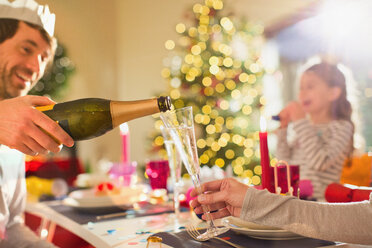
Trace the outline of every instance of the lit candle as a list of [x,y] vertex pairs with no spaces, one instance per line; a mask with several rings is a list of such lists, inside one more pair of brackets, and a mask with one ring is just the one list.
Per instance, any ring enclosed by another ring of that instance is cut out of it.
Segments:
[[124,123],[120,125],[120,132],[122,140],[122,162],[125,164],[129,162],[130,161],[129,156],[129,128],[127,123]]
[[271,192],[273,192],[273,188],[271,185],[271,177],[270,162],[268,148],[267,137],[266,126],[266,122],[265,118],[261,116],[260,123],[260,133],[259,131],[260,145],[261,164],[262,172],[261,179],[262,183],[262,187],[263,189],[267,189]]

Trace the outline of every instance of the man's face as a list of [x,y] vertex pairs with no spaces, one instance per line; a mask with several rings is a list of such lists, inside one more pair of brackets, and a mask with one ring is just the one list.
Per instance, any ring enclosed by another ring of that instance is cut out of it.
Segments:
[[51,47],[42,37],[39,30],[35,29],[20,21],[18,29],[15,35],[11,38],[6,40],[0,44],[0,99],[5,99],[25,95],[37,82],[43,75],[51,56]]

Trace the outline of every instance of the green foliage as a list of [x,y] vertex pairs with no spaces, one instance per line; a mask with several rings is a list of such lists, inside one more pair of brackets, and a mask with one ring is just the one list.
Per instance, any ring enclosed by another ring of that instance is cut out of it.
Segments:
[[34,95],[49,96],[53,99],[58,99],[62,98],[65,91],[68,85],[68,80],[71,74],[74,72],[75,68],[71,60],[66,56],[66,50],[62,44],[58,44],[58,46],[56,50],[54,59],[53,63],[50,68],[48,68],[44,75],[30,92],[29,94]]

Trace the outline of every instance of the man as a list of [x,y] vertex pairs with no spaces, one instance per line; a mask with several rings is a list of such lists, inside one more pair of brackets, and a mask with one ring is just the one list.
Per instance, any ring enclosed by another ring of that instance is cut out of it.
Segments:
[[[17,97],[26,95],[29,91],[43,75],[47,64],[52,60],[56,44],[55,38],[51,34],[44,30],[44,26],[48,25],[49,29],[54,29],[54,21],[44,25],[27,24],[23,21],[19,22],[17,19],[37,19],[39,16],[27,8],[15,8],[5,0],[0,0],[0,17],[2,24],[0,28],[0,100],[11,99],[0,102],[0,143],[30,155],[35,155],[38,153],[45,153],[48,151],[57,152],[61,149],[57,143],[49,136],[38,128],[39,126],[49,133],[52,133],[63,145],[72,146],[73,142],[71,138],[53,121],[33,108],[31,106],[40,105],[52,104],[52,101],[44,97],[32,96],[16,98]],[[24,1],[14,1],[13,5],[23,2]],[[29,4],[34,1],[28,1]]]
[[34,156],[39,153],[45,154],[49,151],[59,152],[61,148],[47,133],[51,134],[64,145],[73,146],[73,141],[58,124],[34,108],[34,106],[53,104],[54,102],[45,97],[33,96],[25,96],[28,92],[43,75],[47,66],[52,60],[57,42],[53,36],[55,16],[49,12],[48,7],[41,6],[32,0],[17,0],[10,3],[6,0],[0,0],[0,145],[0,239],[0,247],[54,247],[53,245],[41,240],[23,225],[21,215],[24,210],[26,192],[24,176],[24,155],[18,151]]

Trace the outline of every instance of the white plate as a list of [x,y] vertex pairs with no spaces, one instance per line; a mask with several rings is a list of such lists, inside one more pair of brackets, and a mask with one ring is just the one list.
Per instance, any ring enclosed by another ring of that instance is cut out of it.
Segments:
[[244,221],[238,218],[234,217],[228,217],[222,220],[222,222],[224,225],[228,227],[235,232],[259,239],[274,240],[285,240],[305,238],[303,236],[281,229],[273,227],[266,226],[260,225],[250,222]]
[[67,198],[63,200],[64,205],[70,206],[76,208],[86,209],[93,208],[103,208],[119,206],[122,207],[127,208],[131,207],[134,203],[139,202],[141,196],[144,192],[145,188],[141,186],[132,187],[131,188],[127,187],[121,189],[119,194],[112,195],[100,196],[95,195],[94,189],[77,190],[70,193]]

